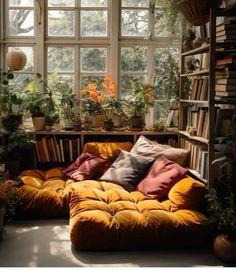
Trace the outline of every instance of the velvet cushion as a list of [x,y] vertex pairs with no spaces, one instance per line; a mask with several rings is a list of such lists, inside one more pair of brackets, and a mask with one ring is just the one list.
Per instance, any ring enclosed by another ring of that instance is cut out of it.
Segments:
[[174,185],[170,191],[168,195],[168,198],[176,205],[177,209],[187,209],[198,210],[202,210],[204,209],[206,205],[206,201],[205,196],[207,192],[207,189],[204,183],[201,182],[193,179],[189,177],[186,177]]
[[95,179],[101,175],[99,172],[106,164],[106,160],[104,160],[100,158],[89,153],[87,153],[83,152],[74,162],[63,171],[67,177],[77,181],[81,181],[87,179]]
[[129,142],[91,142],[85,144],[83,152],[87,152],[104,159],[105,160],[107,160],[110,164],[117,158],[120,153],[121,150],[124,150],[128,152],[130,151],[133,145]]
[[177,163],[182,166],[184,166],[186,162],[188,155],[189,151],[185,149],[170,147],[172,146],[159,144],[157,142],[149,140],[145,136],[141,135],[133,147],[131,151],[132,154],[137,154],[152,157],[156,159],[163,155],[168,159],[173,161]]
[[153,165],[146,177],[138,184],[137,189],[139,191],[152,198],[152,199],[156,199],[160,200],[164,199],[167,195],[172,186],[180,180],[184,178],[187,174],[188,170],[162,156],[153,164]]
[[144,176],[154,161],[154,159],[150,157],[146,157],[138,155],[133,155],[130,153],[123,150],[122,150],[117,158],[111,166],[104,174],[100,179],[100,180],[109,181],[120,185],[123,186],[126,190],[130,191],[134,190],[134,188],[137,184]]
[[20,178],[23,183],[24,184],[35,188],[40,189],[42,185],[44,182],[43,180],[35,176],[20,176]]

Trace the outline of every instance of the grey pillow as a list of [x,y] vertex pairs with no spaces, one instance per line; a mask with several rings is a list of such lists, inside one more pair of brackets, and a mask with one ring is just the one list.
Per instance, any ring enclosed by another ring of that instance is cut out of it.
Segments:
[[117,158],[113,163],[110,168],[106,171],[100,179],[100,180],[112,182],[118,184],[122,186],[127,190],[130,191],[134,190],[137,185],[143,178],[146,174],[147,172],[150,168],[154,161],[154,158],[150,157],[140,156],[142,155],[134,155],[130,153],[123,150],[122,150]]

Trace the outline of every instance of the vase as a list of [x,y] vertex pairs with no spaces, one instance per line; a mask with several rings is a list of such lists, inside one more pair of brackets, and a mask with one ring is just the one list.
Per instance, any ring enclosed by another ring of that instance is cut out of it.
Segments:
[[226,235],[222,234],[219,234],[215,239],[213,244],[213,248],[215,253],[218,258],[225,262],[236,262],[236,238],[232,238]]

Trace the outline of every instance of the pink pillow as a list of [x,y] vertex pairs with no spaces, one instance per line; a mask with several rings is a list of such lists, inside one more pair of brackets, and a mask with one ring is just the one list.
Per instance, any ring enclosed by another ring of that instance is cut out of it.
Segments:
[[99,177],[103,168],[106,164],[106,160],[100,158],[93,155],[89,153],[84,152],[70,165],[63,171],[64,174],[71,179],[75,180],[80,181],[88,179],[95,179]]
[[136,189],[137,190],[152,198],[153,199],[163,200],[168,194],[170,190],[177,182],[185,177],[188,171],[188,170],[182,167],[176,163],[172,161],[169,160],[163,156],[162,156],[154,163],[149,172],[146,176],[138,185]]

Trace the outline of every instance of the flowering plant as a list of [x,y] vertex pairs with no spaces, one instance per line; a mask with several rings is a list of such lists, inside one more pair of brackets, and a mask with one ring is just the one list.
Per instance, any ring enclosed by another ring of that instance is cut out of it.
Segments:
[[9,216],[13,214],[14,214],[15,208],[18,203],[19,205],[20,199],[20,193],[14,186],[14,184],[15,182],[11,180],[5,180],[3,176],[0,175],[0,207],[6,207],[7,212]]
[[83,98],[82,109],[83,112],[87,112],[91,115],[94,115],[103,113],[104,115],[105,121],[109,121],[112,120],[112,114],[113,110],[115,107],[116,97],[115,99],[116,93],[116,89],[114,81],[110,79],[111,78],[105,76],[102,80],[101,82],[95,83],[89,83],[87,87],[87,88],[82,89],[81,92]]

